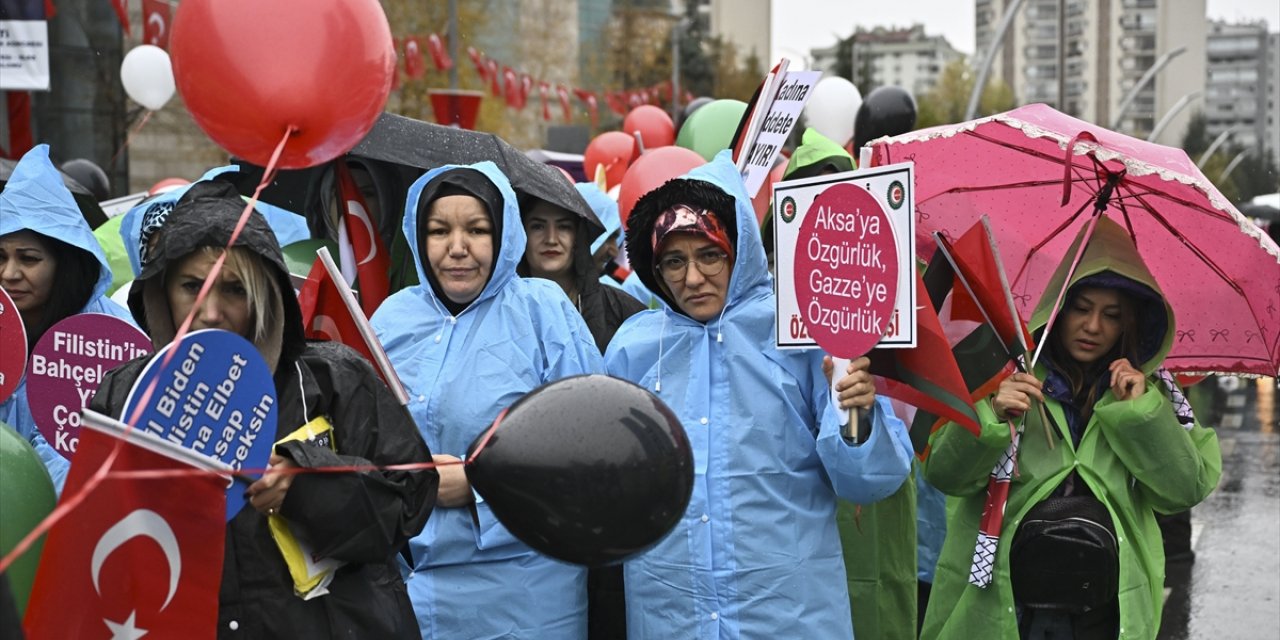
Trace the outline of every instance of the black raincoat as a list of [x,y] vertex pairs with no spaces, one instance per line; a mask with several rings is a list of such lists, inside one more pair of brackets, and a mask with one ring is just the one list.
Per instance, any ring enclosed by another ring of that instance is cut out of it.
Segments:
[[[290,574],[263,515],[247,505],[227,524],[218,629],[219,638],[418,638],[418,626],[394,557],[406,540],[420,532],[435,502],[439,476],[434,471],[375,472],[297,475],[279,511],[320,555],[344,561],[328,587],[328,594],[305,601],[294,594]],[[429,461],[431,456],[410,416],[362,357],[343,344],[305,341],[300,312],[276,238],[262,217],[254,214],[235,243],[260,255],[271,269],[283,303],[270,336],[256,345],[273,371],[279,412],[277,440],[319,415],[330,418],[337,452],[308,443],[291,442],[278,446],[275,452],[306,468],[358,465],[389,465]],[[165,269],[200,246],[226,246],[244,203],[229,184],[212,182],[196,185],[183,197],[161,230],[157,256],[143,270],[130,293],[130,309],[158,348],[170,342],[175,332],[164,290]],[[143,356],[108,373],[91,404],[92,409],[118,418],[129,392],[151,356]]]
[[[598,221],[579,216],[572,255],[575,286],[579,294],[578,300],[573,300],[593,337],[598,349],[603,354],[613,336],[624,321],[633,315],[646,309],[645,305],[623,290],[601,284],[599,278],[601,274],[596,270],[591,251],[591,243],[603,230]],[[529,277],[530,272],[528,262],[523,257],[517,267],[517,273],[523,277]],[[522,216],[530,210],[532,203],[522,198],[520,203]]]

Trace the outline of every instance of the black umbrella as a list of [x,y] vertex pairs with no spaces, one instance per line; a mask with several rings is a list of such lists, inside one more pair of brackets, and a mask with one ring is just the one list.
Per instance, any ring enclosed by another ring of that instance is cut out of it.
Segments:
[[[108,219],[92,192],[64,172],[58,171],[64,184],[71,193],[82,214],[92,229],[96,229]],[[17,161],[0,158],[0,190],[8,182],[16,165]]]
[[[555,168],[532,159],[494,134],[443,126],[384,112],[370,131],[344,158],[363,161],[376,173],[375,166],[399,174],[401,184],[386,184],[388,188],[397,191],[398,198],[383,203],[382,211],[403,210],[408,184],[424,171],[448,164],[468,164],[492,160],[508,178],[517,194],[537,198],[578,214],[603,233],[603,226],[590,207],[573,186]],[[327,164],[307,169],[278,172],[276,179],[262,194],[262,200],[314,218],[310,213],[319,200],[321,178],[328,169]],[[262,168],[238,161],[244,169],[239,176],[223,174],[236,182],[242,193],[249,194],[262,176]]]

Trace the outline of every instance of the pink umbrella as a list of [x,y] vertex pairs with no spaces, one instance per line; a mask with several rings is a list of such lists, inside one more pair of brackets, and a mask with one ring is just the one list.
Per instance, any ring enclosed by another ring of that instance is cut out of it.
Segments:
[[1182,151],[1128,137],[1066,115],[1042,104],[1033,104],[990,117],[872,141],[874,166],[907,161],[915,162],[918,248],[923,256],[932,252],[934,231],[954,240],[984,214],[989,217],[1008,273],[1015,302],[1024,317],[1030,317],[1055,268],[1060,264],[1077,232],[1100,212],[1126,228],[1175,311],[1177,326],[1172,350],[1163,365],[1171,371],[1189,373],[1237,373],[1275,376],[1280,370],[1280,247],[1233,207]]

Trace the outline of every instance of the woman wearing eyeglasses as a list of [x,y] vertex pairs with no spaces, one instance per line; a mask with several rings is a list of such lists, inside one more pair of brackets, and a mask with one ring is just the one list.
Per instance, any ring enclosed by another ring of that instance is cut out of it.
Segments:
[[633,315],[618,331],[605,354],[608,373],[635,382],[656,394],[679,415],[694,450],[696,480],[689,505],[678,527],[652,550],[626,563],[628,638],[851,638],[853,633],[840,542],[835,523],[836,495],[863,504],[891,495],[907,478],[912,452],[905,426],[893,415],[887,401],[876,397],[866,358],[853,362],[837,384],[841,406],[858,408],[871,432],[861,445],[842,439],[820,351],[778,351],[774,346],[775,313],[772,286],[751,203],[727,151],[708,164],[645,195],[633,209],[626,232],[628,253],[639,277],[670,306]]

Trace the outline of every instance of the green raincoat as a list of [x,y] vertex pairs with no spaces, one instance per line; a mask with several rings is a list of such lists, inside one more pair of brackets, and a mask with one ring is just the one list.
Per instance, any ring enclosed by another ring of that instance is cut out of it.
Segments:
[[[1154,513],[1176,513],[1196,505],[1215,488],[1221,473],[1221,456],[1216,434],[1198,423],[1182,425],[1176,417],[1165,386],[1152,375],[1171,347],[1175,320],[1166,303],[1162,305],[1166,321],[1162,335],[1141,335],[1139,368],[1147,375],[1147,390],[1137,398],[1119,402],[1108,389],[1100,395],[1078,445],[1074,447],[1063,406],[1046,393],[1046,407],[1058,429],[1052,450],[1037,411],[1027,412],[1016,472],[1011,482],[992,584],[984,589],[967,584],[991,469],[1011,441],[1008,426],[997,419],[988,397],[977,404],[983,430],[979,439],[953,423],[943,427],[931,437],[932,451],[923,465],[928,481],[949,495],[947,531],[921,638],[1018,639],[1014,599],[1010,588],[1009,547],[1015,531],[1027,511],[1057,488],[1073,469],[1109,510],[1116,529],[1120,567],[1118,594],[1121,638],[1155,639],[1159,628],[1164,588],[1164,553]],[[1164,297],[1124,230],[1104,217],[1099,223],[1071,283],[1106,272],[1140,283]],[[1069,266],[1069,259],[1057,270],[1028,325],[1034,333],[1043,329]],[[1039,365],[1034,374],[1043,381],[1048,371]],[[1066,255],[1074,256],[1079,237]]]

